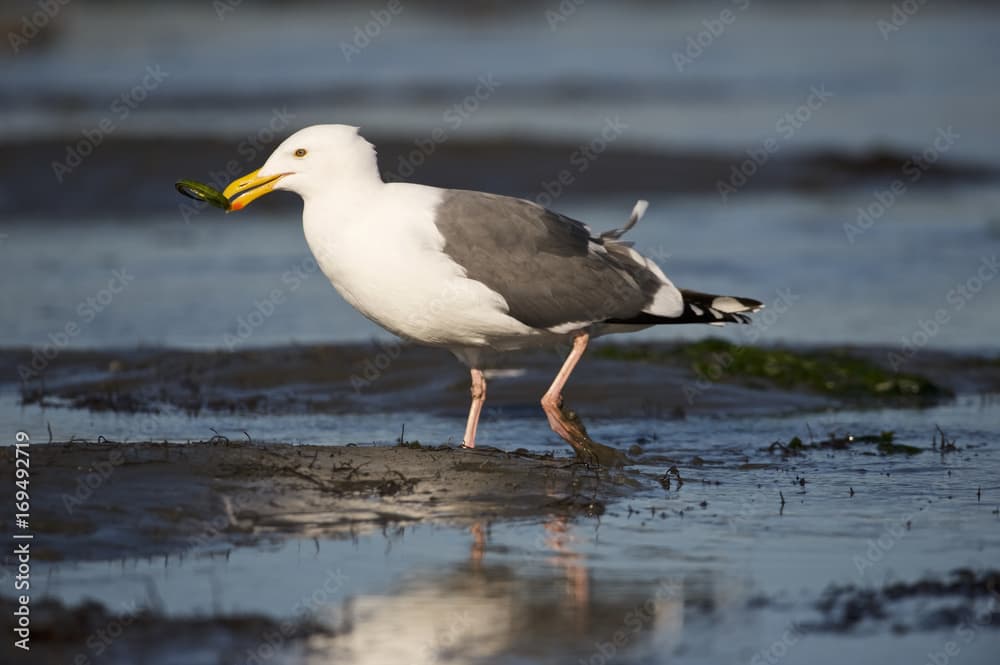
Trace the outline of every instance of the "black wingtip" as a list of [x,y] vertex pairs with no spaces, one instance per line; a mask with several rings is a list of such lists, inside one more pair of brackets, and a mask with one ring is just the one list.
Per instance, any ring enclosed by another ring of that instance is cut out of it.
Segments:
[[681,289],[683,300],[683,308],[679,316],[671,317],[644,312],[637,313],[634,317],[610,319],[603,322],[610,324],[635,325],[654,325],[699,323],[717,325],[727,323],[750,324],[752,321],[750,315],[764,308],[764,304],[760,301],[749,298],[702,293]]

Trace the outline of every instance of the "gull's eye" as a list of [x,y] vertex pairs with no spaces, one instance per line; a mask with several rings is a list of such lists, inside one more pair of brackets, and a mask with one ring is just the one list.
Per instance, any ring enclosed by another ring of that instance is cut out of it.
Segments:
[[295,157],[299,157],[300,158],[306,156],[307,152],[307,150],[303,148],[300,148],[295,150],[294,155]]

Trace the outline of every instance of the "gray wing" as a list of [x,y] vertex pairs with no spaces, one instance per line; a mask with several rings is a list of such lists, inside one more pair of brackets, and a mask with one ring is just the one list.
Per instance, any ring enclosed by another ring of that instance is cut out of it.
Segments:
[[465,190],[447,190],[437,211],[436,224],[445,240],[444,251],[465,270],[468,277],[481,282],[501,295],[509,305],[509,314],[526,325],[538,328],[551,328],[568,323],[631,319],[648,307],[664,283],[654,272],[634,258],[627,247],[612,240],[592,237],[586,225],[525,200]]

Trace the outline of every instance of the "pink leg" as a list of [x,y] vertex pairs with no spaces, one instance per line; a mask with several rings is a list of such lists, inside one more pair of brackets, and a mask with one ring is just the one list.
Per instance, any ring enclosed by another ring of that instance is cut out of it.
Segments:
[[471,392],[472,400],[463,441],[463,447],[470,448],[475,448],[475,440],[479,419],[486,395],[486,383],[484,375],[482,371],[476,368],[471,368],[471,381],[472,379]]
[[551,429],[577,450],[579,433],[576,427],[568,423],[561,410],[562,402],[562,391],[571,374],[585,351],[589,341],[589,334],[583,333],[574,337],[572,349],[550,387],[543,396],[541,400],[541,405],[547,416]]

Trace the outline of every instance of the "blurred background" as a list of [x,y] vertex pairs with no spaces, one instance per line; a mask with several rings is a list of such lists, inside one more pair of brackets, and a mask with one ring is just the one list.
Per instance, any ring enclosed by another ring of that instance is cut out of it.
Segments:
[[[598,231],[619,226],[641,196],[652,208],[630,237],[682,287],[760,298],[772,305],[751,334],[759,342],[905,344],[967,350],[995,350],[1000,311],[996,258],[1000,240],[1000,88],[994,66],[1000,59],[1000,9],[991,2],[595,2],[385,2],[346,3],[206,1],[160,3],[7,1],[0,10],[0,155],[0,346],[96,347],[165,346],[207,348],[362,340],[386,335],[343,303],[312,263],[301,232],[298,199],[289,193],[267,198],[235,217],[179,197],[172,183],[183,176],[220,186],[260,165],[281,139],[305,125],[330,122],[358,125],[377,149],[385,178],[524,196],[586,222]],[[705,327],[666,327],[641,333],[652,338],[698,337],[719,332]]]

